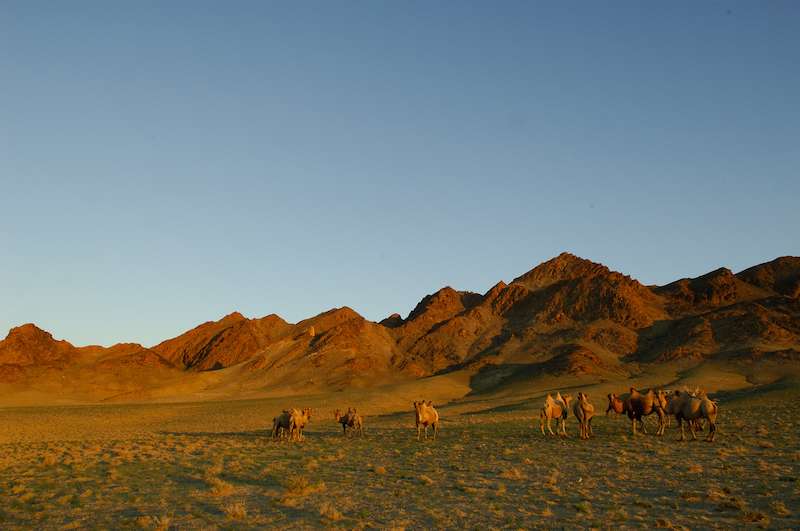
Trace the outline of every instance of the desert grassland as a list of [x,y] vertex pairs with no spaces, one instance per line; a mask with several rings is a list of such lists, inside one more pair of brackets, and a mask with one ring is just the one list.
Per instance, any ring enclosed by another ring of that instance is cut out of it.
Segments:
[[754,393],[730,393],[722,399],[717,442],[677,442],[675,422],[664,437],[630,436],[628,419],[601,416],[606,405],[595,395],[594,440],[580,441],[574,417],[568,420],[569,440],[539,434],[536,401],[462,414],[442,408],[443,425],[440,440],[416,442],[412,412],[366,418],[366,438],[344,438],[327,409],[317,411],[302,443],[272,442],[266,430],[273,414],[283,406],[281,399],[206,403],[0,409],[0,525],[3,529],[138,528],[153,529],[184,528],[418,528],[422,527],[513,528],[584,527],[738,528],[743,527],[797,528],[800,524],[800,435],[796,418],[800,388],[792,384]]

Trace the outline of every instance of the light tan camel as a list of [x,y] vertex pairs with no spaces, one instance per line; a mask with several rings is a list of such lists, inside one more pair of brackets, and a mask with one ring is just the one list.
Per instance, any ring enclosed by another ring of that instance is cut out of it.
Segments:
[[540,428],[543,435],[545,435],[545,421],[550,435],[555,435],[551,427],[551,419],[557,419],[559,426],[559,434],[563,436],[567,435],[565,427],[565,422],[568,416],[569,404],[571,399],[570,395],[561,395],[559,391],[554,399],[548,392],[544,405],[540,412]]
[[290,410],[290,418],[289,439],[297,441],[303,441],[303,430],[312,418],[312,408],[303,408],[302,410],[294,409]]
[[424,433],[426,441],[428,426],[433,426],[433,439],[435,440],[439,431],[440,424],[440,420],[438,412],[432,405],[432,401],[415,401],[413,403],[415,410],[415,418],[418,436],[418,440],[421,440],[422,429],[424,426]]
[[581,439],[589,439],[592,434],[591,421],[594,415],[594,406],[588,402],[588,396],[584,393],[578,391],[577,399],[573,405],[573,412],[579,424],[579,435]]

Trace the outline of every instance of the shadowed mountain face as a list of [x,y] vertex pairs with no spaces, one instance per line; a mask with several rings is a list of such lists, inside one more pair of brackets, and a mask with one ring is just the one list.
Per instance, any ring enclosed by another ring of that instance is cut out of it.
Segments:
[[180,380],[206,372],[219,373],[239,386],[341,389],[352,386],[371,386],[464,369],[474,376],[476,389],[544,374],[598,379],[627,377],[652,364],[679,363],[685,366],[710,361],[750,365],[775,361],[797,363],[800,341],[800,258],[784,257],[734,274],[725,267],[695,278],[678,280],[661,287],[650,287],[601,265],[564,252],[508,283],[500,281],[483,295],[446,287],[423,298],[405,319],[396,313],[375,324],[347,307],[337,308],[292,325],[274,314],[251,320],[238,313],[206,323],[149,349],[135,344],[77,348],[30,324],[12,329],[0,345],[0,383],[22,379],[39,371],[45,374],[77,367],[95,375],[124,371],[159,372]]

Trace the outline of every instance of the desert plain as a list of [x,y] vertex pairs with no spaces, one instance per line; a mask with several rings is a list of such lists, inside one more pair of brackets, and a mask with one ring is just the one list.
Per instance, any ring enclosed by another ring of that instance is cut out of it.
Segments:
[[[375,323],[344,306],[292,325],[273,315],[251,320],[236,312],[151,347],[134,344],[76,347],[29,323],[13,328],[0,345],[0,529],[202,529],[637,528],[800,528],[800,431],[797,424],[800,372],[800,259],[786,256],[735,274],[725,268],[663,286],[648,286],[585,259],[563,253],[507,284],[501,281],[483,294],[444,289],[425,297],[405,318],[395,314]],[[609,392],[624,396],[631,389],[703,389],[719,406],[716,441],[680,441],[675,418],[662,437],[655,435],[655,416],[645,417],[648,433],[633,435],[626,415],[604,415]],[[538,419],[547,394],[585,392],[595,409],[592,438],[581,440],[571,411],[566,422],[567,437],[542,435]],[[302,442],[272,439],[272,418],[290,406],[313,408]],[[430,400],[442,416],[439,438],[417,441],[413,401]],[[345,436],[332,411],[356,406],[365,419],[365,436]]]

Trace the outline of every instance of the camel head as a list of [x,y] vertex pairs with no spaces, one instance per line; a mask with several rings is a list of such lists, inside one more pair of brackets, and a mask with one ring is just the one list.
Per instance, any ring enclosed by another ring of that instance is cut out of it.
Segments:
[[341,412],[338,408],[333,411],[333,415],[336,421],[338,422],[342,416]]
[[612,393],[607,394],[608,402],[608,406],[606,412],[606,416],[612,411],[618,414],[623,413],[623,405],[622,401],[618,398],[616,394]]

